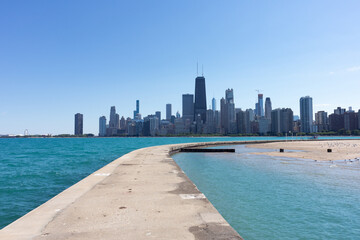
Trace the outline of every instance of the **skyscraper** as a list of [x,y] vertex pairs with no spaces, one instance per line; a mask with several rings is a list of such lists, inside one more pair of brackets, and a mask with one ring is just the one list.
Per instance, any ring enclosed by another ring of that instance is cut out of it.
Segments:
[[325,131],[329,130],[328,129],[328,119],[327,112],[323,111],[317,111],[319,112],[315,113],[315,122],[318,129],[318,132]]
[[182,97],[182,117],[184,121],[184,122],[188,119],[191,121],[189,122],[193,122],[194,118],[194,95],[192,94],[183,94]]
[[197,76],[195,80],[195,95],[194,114],[194,119],[196,119],[196,116],[199,115],[201,116],[201,120],[202,120],[204,124],[206,121],[206,92],[205,81],[205,77],[201,76]]
[[256,113],[257,115],[262,117],[263,115],[264,117],[263,99],[263,94],[258,94],[258,98],[257,113]]
[[122,116],[120,120],[120,128],[121,130],[125,130],[126,128],[126,122],[124,117]]
[[307,97],[301,97],[300,100],[300,112],[301,130],[302,132],[307,133],[313,132],[313,105],[312,98],[309,96],[305,96]]
[[170,104],[166,104],[166,120],[170,121],[172,113],[172,105]]
[[216,111],[216,100],[214,97],[212,100],[212,110],[215,111]]
[[225,98],[221,98],[220,103],[220,116],[221,130],[223,134],[227,134],[229,130],[229,123],[228,114],[228,110]]
[[139,109],[139,100],[136,100],[136,110],[134,110],[134,114],[133,119],[137,119],[138,117],[139,112],[140,114]]
[[110,117],[109,124],[109,128],[116,128],[116,117],[117,119],[116,114],[116,110],[115,106],[112,106],[110,110]]
[[272,107],[271,101],[269,97],[267,97],[265,103],[265,118],[270,119],[271,119],[271,115]]
[[77,135],[83,135],[83,114],[78,113],[76,114],[75,115],[75,125],[74,134]]
[[225,92],[225,99],[227,103],[233,103],[234,101],[233,89],[227,89]]
[[101,137],[106,136],[106,118],[107,117],[103,116],[99,118],[99,136]]
[[237,129],[236,122],[236,118],[235,109],[234,98],[233,89],[227,89],[225,92],[225,98],[220,99],[220,116],[221,128],[221,132],[225,134],[232,133],[236,133]]

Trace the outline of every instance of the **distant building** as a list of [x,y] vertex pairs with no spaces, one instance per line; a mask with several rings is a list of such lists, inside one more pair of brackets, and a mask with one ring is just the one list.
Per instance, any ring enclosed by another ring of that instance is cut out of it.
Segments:
[[139,107],[140,108],[139,100],[136,100],[136,110],[134,110],[133,120],[134,119],[138,119],[138,114],[140,113],[139,109],[140,111]]
[[265,101],[265,118],[267,119],[271,119],[272,104],[270,99],[268,96]]
[[216,129],[215,116],[215,111],[214,111],[210,109],[206,111],[207,116],[206,117],[207,121],[205,125],[205,133],[210,134],[216,133]]
[[158,128],[160,129],[161,121],[161,112],[160,111],[156,111],[155,114],[159,121],[158,120],[159,124]]
[[281,133],[286,133],[293,132],[293,111],[289,108],[283,108],[281,109],[279,108],[271,111],[271,132],[276,133],[274,134]]
[[334,114],[341,115],[345,113],[346,111],[346,109],[345,108],[337,107],[338,108],[334,110]]
[[120,120],[120,128],[121,130],[125,130],[126,128],[126,122],[124,117],[122,116]]
[[233,89],[227,89],[225,92],[227,108],[228,108],[228,120],[231,122],[229,123],[235,122],[236,117],[235,115],[235,111],[234,96]]
[[258,116],[262,116],[260,117],[264,116],[263,100],[263,94],[258,94],[258,98],[257,111],[256,115]]
[[172,105],[170,104],[166,104],[166,120],[170,121],[171,120],[172,112]]
[[106,131],[106,135],[109,136],[114,136],[118,134],[118,129],[120,129],[120,123],[119,114],[116,113],[116,109],[115,106],[112,106],[110,110],[110,116],[109,125]]
[[317,111],[319,112],[315,113],[315,123],[317,127],[318,131],[318,132],[327,131],[329,130],[329,126],[328,121],[327,112],[323,111]]
[[76,114],[75,115],[75,125],[74,134],[77,135],[83,135],[83,114],[78,113]]
[[246,109],[245,112],[245,129],[247,134],[252,133],[251,121],[252,123],[255,119],[255,111],[252,109]]
[[345,129],[344,120],[344,115],[346,111],[346,109],[339,107],[333,111],[335,112],[334,113],[329,115],[329,130],[333,131],[337,131],[341,129]]
[[109,124],[109,128],[116,128],[117,124],[117,121],[116,110],[115,106],[112,106],[110,110],[110,117]]
[[214,97],[212,100],[212,109],[215,113],[216,109],[216,100]]
[[300,115],[301,127],[301,131],[305,133],[309,133],[313,132],[313,105],[312,98],[309,96],[305,96],[307,97],[301,97],[300,100]]
[[106,136],[106,118],[107,117],[103,116],[99,118],[99,136],[102,137]]
[[115,114],[115,127],[116,129],[120,129],[120,118],[119,114]]
[[358,114],[351,110],[349,111],[344,113],[344,129],[352,131],[353,130],[358,129]]
[[271,131],[271,120],[265,117],[262,117],[258,119],[258,124],[259,130],[257,131],[261,134],[266,134]]
[[221,119],[220,117],[221,127],[221,132],[224,134],[232,133],[236,133],[237,132],[236,119],[235,109],[234,98],[233,89],[227,89],[225,92],[225,98],[222,98],[220,102],[220,113]]
[[245,116],[245,112],[240,109],[236,114],[236,118],[237,132],[241,134],[245,134],[246,132],[246,128],[245,121],[246,123]]
[[185,123],[187,119],[191,124],[194,120],[194,95],[192,94],[183,94],[182,97],[182,117]]
[[[144,118],[144,124],[147,124],[143,127],[147,126],[145,127],[149,129],[146,129],[146,133],[150,135],[144,135],[147,136],[154,136],[158,134],[159,132],[159,121],[160,121],[156,115],[148,115],[148,116]],[[148,126],[146,125],[149,124]],[[147,123],[148,122],[150,123]]]
[[205,77],[201,76],[198,76],[195,80],[195,94],[194,113],[194,119],[198,121],[197,118],[198,115],[200,115],[203,122],[204,124],[206,121],[206,109],[207,111],[206,104],[206,92],[205,81]]
[[227,107],[226,100],[225,98],[221,98],[220,103],[220,117],[221,129],[221,133],[226,134],[228,133],[229,129],[228,109]]

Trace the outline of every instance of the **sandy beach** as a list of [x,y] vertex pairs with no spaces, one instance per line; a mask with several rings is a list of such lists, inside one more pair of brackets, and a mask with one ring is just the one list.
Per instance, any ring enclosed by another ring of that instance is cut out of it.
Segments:
[[[255,152],[254,154],[268,155],[273,156],[281,156],[294,158],[298,158],[311,159],[321,161],[342,160],[346,160],[357,161],[357,159],[360,159],[360,140],[334,140],[324,141],[322,140],[318,141],[298,141],[278,142],[258,144],[250,144],[246,146],[252,148],[275,149],[271,152]],[[326,149],[331,149],[333,152],[328,153]],[[284,152],[280,152],[279,149],[284,149]],[[291,150],[296,150],[295,152]]]

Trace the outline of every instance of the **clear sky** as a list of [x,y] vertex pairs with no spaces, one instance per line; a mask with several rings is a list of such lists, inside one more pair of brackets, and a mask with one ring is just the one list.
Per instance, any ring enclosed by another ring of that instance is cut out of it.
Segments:
[[218,106],[227,88],[234,88],[235,106],[243,109],[254,108],[258,88],[267,97],[271,97],[273,108],[290,107],[298,116],[300,97],[310,95],[313,99],[314,111],[323,110],[331,112],[338,106],[360,109],[360,1],[240,1],[236,0],[216,1],[183,0],[179,1],[139,1],[91,1],[5,0],[0,2],[0,134],[22,134],[26,128],[30,134],[46,134],[73,133],[75,112],[84,113],[84,132],[98,134],[98,118],[104,114],[109,120],[110,106],[115,106],[120,116],[132,116],[136,99],[140,99],[140,112],[144,116],[160,110],[165,117],[165,103],[172,103],[173,115],[178,109],[181,114],[182,93],[194,93],[197,62],[204,67],[204,75],[206,79],[207,105],[211,105],[211,98],[216,97]]

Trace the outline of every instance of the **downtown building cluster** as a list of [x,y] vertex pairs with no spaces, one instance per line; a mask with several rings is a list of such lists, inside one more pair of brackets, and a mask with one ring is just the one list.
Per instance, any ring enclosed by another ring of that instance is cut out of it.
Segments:
[[[269,97],[264,100],[263,94],[258,93],[254,109],[242,109],[235,106],[233,89],[226,89],[224,97],[220,101],[220,109],[217,110],[215,97],[211,102],[211,107],[207,108],[205,78],[204,76],[198,76],[195,80],[195,94],[182,94],[182,116],[178,111],[174,116],[172,113],[172,104],[166,104],[166,111],[165,118],[162,119],[160,110],[143,118],[140,112],[140,101],[136,99],[136,107],[131,118],[129,117],[125,118],[117,113],[114,105],[110,109],[110,117],[108,123],[105,115],[99,118],[99,137],[124,136],[160,136],[183,135],[201,134],[236,135],[271,135],[306,134],[321,132],[335,132],[339,134],[351,133],[360,129],[360,110],[357,112],[353,111],[350,106],[348,111],[339,107],[335,109],[333,114],[328,115],[326,111],[320,111],[315,114],[315,121],[313,118],[313,102],[311,96],[301,97],[299,102],[300,106],[300,117],[294,115],[291,108],[280,108],[272,109],[272,103]],[[75,135],[82,135],[83,121],[83,115],[79,113],[75,115]]]

